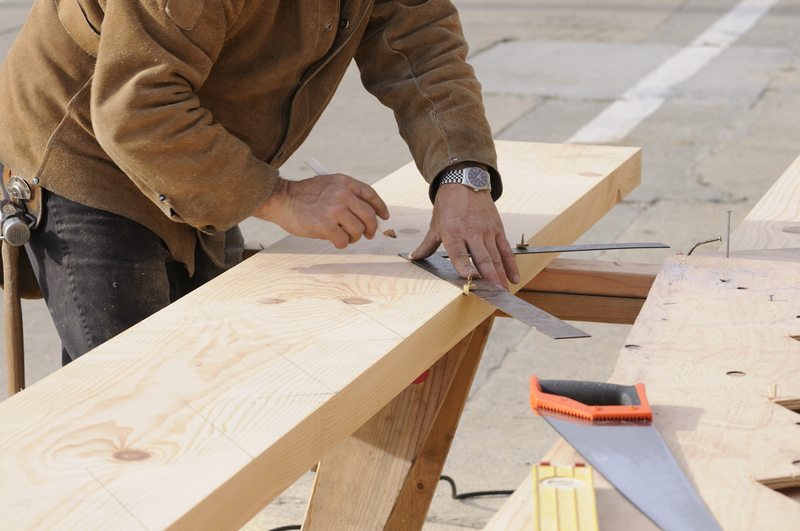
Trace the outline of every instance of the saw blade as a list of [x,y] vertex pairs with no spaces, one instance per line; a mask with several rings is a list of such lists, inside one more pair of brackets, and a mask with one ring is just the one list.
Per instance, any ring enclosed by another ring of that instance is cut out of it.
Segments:
[[681,469],[651,421],[586,421],[538,408],[538,413],[582,456],[627,499],[664,531],[721,531],[720,527]]

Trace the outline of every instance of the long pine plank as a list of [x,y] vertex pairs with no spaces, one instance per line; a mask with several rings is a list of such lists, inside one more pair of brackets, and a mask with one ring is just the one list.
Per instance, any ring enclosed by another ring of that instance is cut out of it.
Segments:
[[[492,313],[493,308],[396,256],[414,248],[428,227],[430,212],[427,187],[410,164],[375,185],[389,206],[398,240],[379,237],[337,252],[327,243],[288,237],[104,345],[0,404],[0,529],[237,529],[391,400],[445,352]],[[506,192],[498,205],[511,240],[524,232],[534,245],[565,244],[573,241],[639,183],[640,155],[636,149],[513,143],[497,143]],[[519,261],[524,285],[553,257],[537,257]]]
[[[772,249],[787,249],[798,250],[800,246],[800,157],[798,157],[749,213],[731,236],[731,251],[752,251]],[[800,262],[800,255],[793,259]]]

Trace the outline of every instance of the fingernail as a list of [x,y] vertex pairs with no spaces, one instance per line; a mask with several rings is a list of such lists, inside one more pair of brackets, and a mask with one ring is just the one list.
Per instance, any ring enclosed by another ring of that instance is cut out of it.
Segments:
[[408,255],[408,256],[410,260],[414,260],[415,258],[413,252],[410,252]]
[[519,275],[514,275],[513,279],[512,277],[512,282],[513,284],[517,284],[520,282],[520,278]]

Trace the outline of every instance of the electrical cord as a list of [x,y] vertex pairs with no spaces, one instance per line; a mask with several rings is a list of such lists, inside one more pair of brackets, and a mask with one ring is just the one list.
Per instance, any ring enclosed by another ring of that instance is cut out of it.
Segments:
[[489,496],[510,496],[515,490],[504,490],[484,491],[480,491],[457,494],[456,484],[453,479],[446,475],[442,475],[439,481],[445,481],[451,485],[451,498],[457,500],[461,500],[474,497]]
[[[457,500],[461,500],[469,498],[487,496],[510,496],[515,490],[504,490],[484,491],[480,491],[458,494],[455,482],[453,479],[445,475],[440,476],[440,481],[446,481],[451,486],[451,498]],[[268,530],[271,531],[286,531],[299,530],[303,527],[299,525],[290,525]]]

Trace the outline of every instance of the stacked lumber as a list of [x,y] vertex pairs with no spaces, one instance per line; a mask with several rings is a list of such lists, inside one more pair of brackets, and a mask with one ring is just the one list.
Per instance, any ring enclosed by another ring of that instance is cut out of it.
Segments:
[[[413,167],[408,165],[375,185],[389,206],[397,240],[379,237],[336,251],[328,243],[288,237],[107,343],[0,404],[0,529],[205,529],[237,529],[355,431],[492,314],[494,308],[396,256],[414,248],[427,231],[431,211],[426,186]],[[639,182],[640,151],[630,148],[498,143],[506,193],[498,205],[511,240],[524,232],[534,246],[572,243]],[[523,284],[531,280],[554,256],[538,256],[519,261]]]

